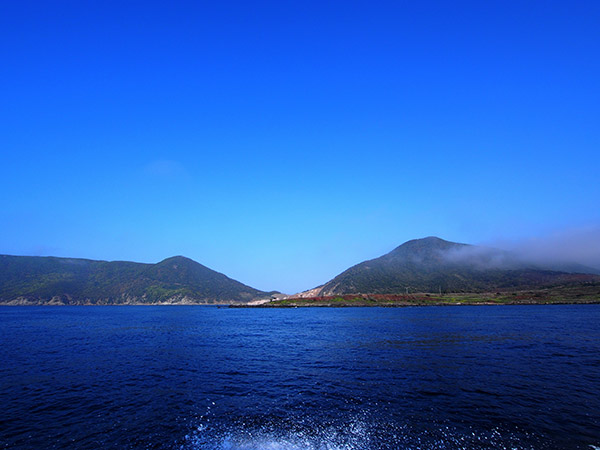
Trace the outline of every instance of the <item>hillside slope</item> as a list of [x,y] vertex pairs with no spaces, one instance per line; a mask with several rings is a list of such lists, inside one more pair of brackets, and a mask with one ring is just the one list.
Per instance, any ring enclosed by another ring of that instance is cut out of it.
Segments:
[[[552,266],[542,266],[527,262],[513,254],[500,250],[451,242],[435,237],[426,238],[408,241],[387,254],[373,260],[365,261],[350,268],[322,286],[306,292],[303,296],[324,296],[363,293],[378,294],[393,294],[409,292],[480,292],[507,289],[541,287],[600,280],[593,269],[574,264],[561,264],[561,272]],[[565,272],[564,268],[571,268],[570,272],[589,272],[586,274]]]
[[243,284],[192,260],[181,256],[172,257],[155,264],[148,264],[120,261],[111,262],[82,259],[50,257],[35,257],[0,255],[0,303],[27,304],[64,304],[205,303],[247,302],[269,294]]

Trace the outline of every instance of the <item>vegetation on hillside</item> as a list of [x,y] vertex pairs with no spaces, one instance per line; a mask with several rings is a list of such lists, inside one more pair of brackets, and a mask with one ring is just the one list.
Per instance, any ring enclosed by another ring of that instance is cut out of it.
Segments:
[[523,260],[510,253],[499,250],[449,242],[435,237],[431,237],[407,242],[384,256],[355,265],[322,286],[318,291],[318,295],[325,296],[366,293],[373,294],[404,294],[418,292],[448,293],[453,292],[487,292],[499,290],[533,289],[600,280],[592,269],[574,264],[570,265],[574,270],[585,270],[589,273],[569,273],[555,270],[554,266],[539,266]]
[[156,264],[147,264],[119,261],[111,262],[69,258],[12,256],[0,255],[0,303],[27,304],[92,304],[163,303],[210,303],[247,302],[268,294],[240,283],[187,258],[180,256],[166,259]]

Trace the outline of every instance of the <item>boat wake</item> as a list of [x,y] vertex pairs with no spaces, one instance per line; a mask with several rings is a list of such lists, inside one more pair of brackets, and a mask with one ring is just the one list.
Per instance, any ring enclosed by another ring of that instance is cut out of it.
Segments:
[[222,429],[204,425],[200,425],[194,432],[186,436],[180,449],[187,450],[340,450],[369,449],[370,437],[364,423],[356,422],[348,425],[347,429],[339,430],[329,427],[310,428],[298,427],[285,427],[279,430],[268,424],[257,427],[253,425],[245,424],[233,429]]
[[202,423],[176,446],[180,450],[404,450],[490,450],[494,449],[529,450],[544,450],[554,448],[552,443],[526,433],[504,431],[497,428],[488,431],[460,430],[448,426],[426,427],[418,428],[385,422],[368,422],[361,418],[349,421],[342,424],[317,424],[305,421],[290,423],[286,421],[277,425],[270,421],[257,424],[255,420],[241,421],[233,426],[226,426],[222,424]]

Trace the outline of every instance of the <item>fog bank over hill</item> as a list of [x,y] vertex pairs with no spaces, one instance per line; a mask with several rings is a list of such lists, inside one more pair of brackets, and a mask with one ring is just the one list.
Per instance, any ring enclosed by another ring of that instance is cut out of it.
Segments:
[[300,294],[304,296],[322,296],[365,293],[374,294],[392,294],[402,292],[477,292],[513,289],[525,289],[549,287],[584,282],[600,282],[599,270],[570,260],[564,255],[555,260],[533,262],[532,259],[541,260],[541,254],[529,255],[523,252],[515,252],[486,247],[446,241],[437,237],[429,237],[408,241],[383,256],[363,262],[351,267],[323,285]]
[[[542,266],[561,267],[575,267],[573,263],[577,263],[588,268],[594,268],[596,273],[600,273],[600,225],[572,228],[560,230],[547,235],[516,240],[504,240],[500,239],[488,242],[484,246],[505,250],[504,256],[500,257],[499,264],[506,263],[505,257],[515,258],[521,261]],[[457,257],[469,257],[468,250],[464,255],[458,254]],[[475,252],[483,247],[478,247],[471,249]]]

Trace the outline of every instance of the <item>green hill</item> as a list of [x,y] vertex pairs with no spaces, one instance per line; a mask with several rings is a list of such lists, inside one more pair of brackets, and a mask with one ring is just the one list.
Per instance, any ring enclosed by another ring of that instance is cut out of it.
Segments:
[[120,261],[111,262],[69,258],[16,256],[0,255],[0,303],[25,304],[93,304],[214,303],[247,302],[257,298],[266,297],[268,293],[252,288],[185,257],[178,256],[166,259],[156,264],[148,264]]
[[325,296],[362,293],[367,294],[395,294],[409,292],[487,292],[497,290],[534,288],[600,280],[594,269],[575,264],[566,264],[542,266],[528,262],[511,253],[495,249],[451,242],[435,237],[408,241],[384,256],[355,265],[322,286],[306,292],[305,296]]

